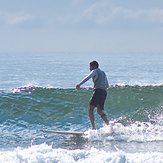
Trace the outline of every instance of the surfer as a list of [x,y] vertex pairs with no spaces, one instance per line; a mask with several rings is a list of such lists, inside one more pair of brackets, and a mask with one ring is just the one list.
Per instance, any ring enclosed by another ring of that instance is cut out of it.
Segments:
[[91,73],[83,79],[80,83],[76,85],[76,89],[79,89],[81,85],[88,81],[91,77],[92,78],[94,85],[94,90],[90,100],[89,107],[89,117],[91,122],[92,128],[93,129],[95,129],[94,119],[94,115],[93,112],[95,107],[97,107],[97,112],[101,117],[107,125],[109,124],[106,114],[105,115],[103,111],[104,109],[104,105],[107,94],[107,88],[109,87],[107,78],[105,72],[99,69],[99,65],[97,61],[93,61],[89,63]]

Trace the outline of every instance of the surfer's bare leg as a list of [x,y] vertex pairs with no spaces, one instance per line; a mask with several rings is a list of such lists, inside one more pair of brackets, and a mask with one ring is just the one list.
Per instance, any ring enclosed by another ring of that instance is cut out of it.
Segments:
[[103,110],[99,108],[101,107],[97,106],[97,112],[101,117],[107,125],[109,124],[106,114],[104,114]]
[[95,129],[94,118],[94,114],[93,113],[95,106],[91,105],[90,104],[89,108],[88,112],[89,110],[89,116],[91,122],[92,128],[93,129]]

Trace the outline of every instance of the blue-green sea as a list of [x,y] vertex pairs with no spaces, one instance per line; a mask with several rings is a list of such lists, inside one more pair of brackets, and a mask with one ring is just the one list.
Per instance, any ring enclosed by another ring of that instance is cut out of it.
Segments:
[[[49,53],[0,53],[0,68],[0,162],[5,163],[88,163],[162,163],[163,161],[163,66],[163,54],[157,53],[146,54],[142,53],[119,54],[105,53],[88,53],[53,52]],[[107,91],[107,96],[104,109],[110,124],[106,126],[99,115],[94,110],[96,130],[91,130],[91,125],[88,114],[89,101],[93,91],[93,84],[91,79],[78,90],[75,90],[75,86],[89,73],[89,62],[96,59],[99,63],[99,68],[105,71],[109,82],[109,88]],[[39,131],[39,129],[44,129],[62,131],[81,131],[85,134],[80,136],[50,133]]]

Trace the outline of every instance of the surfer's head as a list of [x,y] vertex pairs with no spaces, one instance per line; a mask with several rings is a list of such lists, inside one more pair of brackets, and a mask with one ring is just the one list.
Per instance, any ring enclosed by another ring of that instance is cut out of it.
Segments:
[[98,68],[99,65],[97,61],[93,61],[89,63],[90,67],[90,71],[94,70],[94,69]]

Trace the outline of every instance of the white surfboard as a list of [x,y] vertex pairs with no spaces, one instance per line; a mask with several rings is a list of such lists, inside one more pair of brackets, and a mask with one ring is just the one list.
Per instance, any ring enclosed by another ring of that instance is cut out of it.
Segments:
[[49,130],[43,129],[39,129],[39,131],[48,132],[52,133],[65,134],[79,135],[83,135],[85,133],[83,132],[78,132],[64,131],[59,131]]

